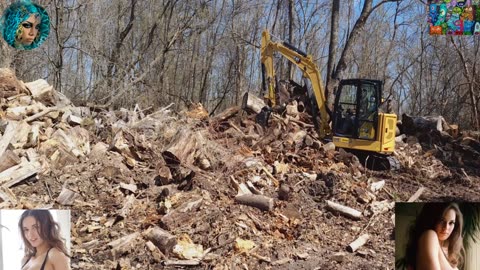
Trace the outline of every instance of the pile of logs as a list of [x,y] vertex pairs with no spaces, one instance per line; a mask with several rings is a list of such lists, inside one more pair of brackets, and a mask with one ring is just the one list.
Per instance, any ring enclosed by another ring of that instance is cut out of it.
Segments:
[[86,157],[90,151],[90,142],[89,133],[83,126],[83,119],[89,116],[89,111],[84,108],[75,108],[65,96],[57,92],[44,79],[26,83],[17,80],[13,72],[7,69],[0,69],[0,92],[1,100],[0,105],[2,109],[0,113],[0,131],[2,135],[0,139],[0,184],[2,188],[1,198],[4,202],[16,204],[15,200],[8,189],[22,181],[33,178],[39,173],[48,171],[52,167],[61,167],[68,163],[76,162],[78,159]]
[[[403,134],[397,137],[397,142],[405,142],[414,140],[419,142],[423,147],[425,151],[432,150],[435,157],[441,160],[448,165],[478,167],[480,166],[480,141],[475,136],[471,136],[469,132],[459,132],[458,125],[448,124],[442,116],[430,117],[415,117],[404,114],[402,116],[401,130]],[[411,139],[407,138],[412,135]]]
[[[168,266],[223,265],[233,268],[274,268],[316,257],[320,240],[326,260],[333,261],[325,269],[348,267],[344,263],[349,260],[362,260],[367,263],[374,251],[389,259],[394,248],[385,244],[386,239],[377,239],[382,231],[393,228],[393,197],[388,190],[385,179],[367,173],[356,157],[342,150],[336,151],[334,144],[320,142],[301,99],[285,103],[284,115],[273,113],[266,128],[255,123],[255,114],[264,107],[263,101],[251,95],[246,96],[243,106],[249,113],[242,111],[240,107],[232,107],[213,117],[199,104],[192,104],[188,111],[175,114],[169,105],[154,112],[139,109],[111,111],[74,106],[68,99],[43,80],[25,83],[17,80],[11,70],[0,70],[0,207],[63,207],[75,210],[72,228],[72,269],[144,269]],[[478,152],[476,141],[463,138],[461,144]],[[414,142],[408,151],[421,151]],[[34,202],[24,202],[35,196],[40,197]],[[384,266],[393,262],[388,259],[383,259]],[[21,183],[30,184],[16,188]],[[405,135],[404,140],[413,140]]]

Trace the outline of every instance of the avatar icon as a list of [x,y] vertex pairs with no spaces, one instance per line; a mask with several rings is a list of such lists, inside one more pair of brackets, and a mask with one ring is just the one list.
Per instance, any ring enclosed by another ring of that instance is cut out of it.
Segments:
[[26,50],[30,50],[38,47],[45,41],[49,34],[50,30],[50,19],[45,9],[38,4],[27,0],[13,2],[4,12],[0,22],[0,29],[3,39],[11,46],[17,49]]

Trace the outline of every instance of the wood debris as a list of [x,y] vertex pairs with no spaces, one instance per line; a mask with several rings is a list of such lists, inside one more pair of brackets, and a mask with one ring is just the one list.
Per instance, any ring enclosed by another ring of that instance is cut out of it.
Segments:
[[[198,103],[185,112],[176,113],[176,103],[157,109],[140,107],[111,109],[91,104],[77,107],[44,80],[25,83],[16,80],[11,73],[4,80],[0,69],[0,88],[2,107],[0,119],[0,205],[5,208],[30,208],[47,207],[72,209],[72,269],[161,269],[168,266],[237,269],[287,268],[302,263],[309,269],[340,269],[348,262],[350,268],[378,269],[393,262],[394,244],[388,236],[393,228],[393,200],[425,200],[449,195],[468,198],[478,198],[480,144],[475,134],[467,133],[441,120],[442,130],[434,129],[400,137],[394,154],[401,161],[402,171],[393,173],[366,171],[356,157],[331,143],[320,141],[305,108],[306,100],[285,101],[285,112],[273,112],[265,128],[257,124],[255,114],[242,111],[238,105],[212,116]],[[260,111],[264,106],[263,101],[248,93],[243,105],[249,111]],[[344,239],[357,239],[347,246],[350,252],[362,252],[365,256],[351,256],[341,252],[347,245]],[[371,250],[380,255],[378,262],[371,262]],[[364,253],[361,246],[368,242],[368,249]],[[421,187],[425,187],[426,192],[419,191],[412,196]]]

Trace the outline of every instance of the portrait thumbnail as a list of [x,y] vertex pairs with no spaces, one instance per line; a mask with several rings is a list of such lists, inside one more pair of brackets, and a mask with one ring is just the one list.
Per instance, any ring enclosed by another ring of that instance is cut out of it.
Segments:
[[0,22],[0,28],[3,39],[9,45],[14,48],[22,50],[30,50],[39,47],[48,37],[50,30],[50,19],[45,9],[38,4],[27,0],[17,1],[8,6],[3,12]]
[[464,202],[433,202],[431,203],[396,203],[395,208],[395,253],[396,269],[448,269],[469,270],[480,269],[480,262],[477,257],[480,252],[480,203]]
[[32,209],[30,210],[0,210],[0,269],[70,269],[70,250],[71,246],[70,237],[70,210],[60,210]]

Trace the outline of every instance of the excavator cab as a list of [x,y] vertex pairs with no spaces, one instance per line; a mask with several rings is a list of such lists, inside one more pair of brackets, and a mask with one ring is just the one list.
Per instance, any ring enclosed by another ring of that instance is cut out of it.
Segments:
[[[393,152],[395,148],[396,115],[382,112],[379,109],[381,105],[383,85],[382,81],[365,79],[349,79],[347,80],[342,80],[336,93],[333,115],[332,128],[333,141],[337,147],[349,149],[356,153],[358,157],[365,153],[372,153],[385,154],[389,154]],[[383,167],[397,167],[397,164],[392,164],[392,161],[384,158]]]
[[335,102],[333,120],[333,134],[339,136],[357,139],[376,140],[378,127],[378,109],[380,104],[381,96],[382,82],[376,80],[354,79],[342,80],[338,89]]

